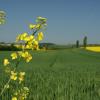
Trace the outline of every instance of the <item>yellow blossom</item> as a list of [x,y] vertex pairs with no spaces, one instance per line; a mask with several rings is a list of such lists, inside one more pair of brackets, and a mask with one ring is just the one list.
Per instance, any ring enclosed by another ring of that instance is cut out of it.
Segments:
[[39,48],[38,41],[36,39],[34,42],[34,48],[32,49],[39,50]]
[[26,62],[29,62],[32,58],[32,56],[30,55],[25,58]]
[[25,37],[23,40],[27,42],[32,41],[33,41],[34,37],[33,35],[28,35],[30,36]]
[[36,25],[32,24],[30,24],[29,27],[30,29],[34,29]]
[[25,33],[22,33],[22,37],[26,37],[28,35],[25,31]]
[[31,35],[29,36],[30,40],[34,39],[34,37],[35,36]]
[[17,97],[12,97],[12,100],[18,100]]
[[38,41],[35,40],[34,43],[34,45],[38,45]]
[[43,40],[43,32],[39,32],[38,35],[38,39],[39,41]]
[[17,59],[17,53],[13,53],[11,54],[12,60]]
[[20,40],[24,40],[24,38],[26,38],[28,34],[26,33],[22,33],[20,37]]
[[8,59],[4,59],[4,66],[7,66],[10,62],[9,63]]
[[16,38],[16,42],[21,41],[19,40],[24,40],[25,36],[26,38],[28,34],[26,33],[21,33],[23,34],[19,34]]
[[37,23],[36,28],[41,28],[41,26],[42,25],[38,24]]
[[30,45],[26,45],[26,49],[30,49]]
[[13,71],[11,71],[11,74],[10,79],[15,80],[17,79],[17,73],[16,73]]
[[26,51],[24,52],[18,52],[20,56],[24,58],[26,62],[29,62],[32,58],[31,54],[28,54],[30,53]]
[[20,35],[21,37],[20,33],[16,38],[16,42],[20,41]]
[[27,62],[29,62],[32,58],[32,57],[27,51],[23,53],[22,56],[22,58],[23,56],[26,61]]
[[25,72],[20,72],[19,75],[19,80],[20,82],[24,80]]
[[26,51],[24,52],[23,53],[22,51],[21,56],[24,58],[28,56],[28,52]]
[[29,40],[30,42],[30,38],[28,36],[24,38],[24,41],[28,42]]
[[25,47],[27,49],[32,49],[33,47],[32,43],[29,42]]

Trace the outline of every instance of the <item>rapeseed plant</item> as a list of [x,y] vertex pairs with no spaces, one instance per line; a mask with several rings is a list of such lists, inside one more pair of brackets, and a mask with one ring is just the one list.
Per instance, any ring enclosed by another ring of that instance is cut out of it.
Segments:
[[[37,16],[36,24],[30,24],[29,27],[32,31],[33,29],[33,33],[30,35],[27,33],[26,32],[18,35],[16,38],[16,43],[21,43],[22,41],[22,50],[20,51],[18,51],[11,53],[11,60],[10,60],[7,58],[4,59],[3,64],[6,68],[5,67],[5,72],[8,74],[9,78],[9,79],[2,90],[0,94],[0,96],[2,96],[6,89],[11,87],[9,86],[11,85],[10,82],[14,82],[12,81],[16,82],[17,86],[21,87],[19,89],[15,88],[14,89],[15,93],[14,91],[12,95],[11,93],[12,96],[12,99],[10,100],[25,100],[27,97],[29,93],[29,88],[25,86],[24,86],[23,82],[25,78],[24,79],[25,75],[25,72],[22,71],[18,72],[17,69],[19,65],[19,64],[21,61],[21,59],[28,63],[29,62],[32,60],[32,56],[29,52],[28,50],[27,52],[27,48],[30,49],[35,50],[33,49],[38,50],[39,50],[39,43],[37,43],[43,39],[43,33],[41,32],[39,32],[38,31],[40,31],[40,29],[44,27],[46,23],[47,18],[46,20],[46,18],[38,17]],[[12,63],[9,61],[14,61],[12,60],[16,61],[15,65],[13,68],[10,64]],[[37,35],[36,37],[35,35],[37,32],[39,33]]]

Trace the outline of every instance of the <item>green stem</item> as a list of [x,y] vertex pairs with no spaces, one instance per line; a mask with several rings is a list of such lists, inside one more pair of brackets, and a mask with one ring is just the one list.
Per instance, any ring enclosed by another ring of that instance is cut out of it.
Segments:
[[34,35],[40,30],[38,29],[36,30],[31,34]]
[[[10,77],[7,83],[6,83],[0,94],[1,97],[2,95],[6,89],[6,86],[9,85],[9,84],[11,80],[11,79]],[[14,69],[14,72],[16,70],[19,64],[21,58],[19,58],[19,59],[16,63],[16,65]]]
[[0,94],[1,97],[2,95],[3,94],[5,90],[7,85],[9,85],[9,84],[11,80],[10,77],[7,83],[6,83]]
[[39,31],[41,26],[43,23],[40,23],[40,26],[37,30],[33,31],[32,35],[34,35]]

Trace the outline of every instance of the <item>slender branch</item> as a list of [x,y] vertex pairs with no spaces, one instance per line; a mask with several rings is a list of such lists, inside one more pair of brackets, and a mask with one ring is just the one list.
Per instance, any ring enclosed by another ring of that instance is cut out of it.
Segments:
[[11,80],[10,77],[7,83],[6,83],[0,94],[1,97],[2,95],[5,90],[7,85],[9,85],[9,84]]
[[31,34],[34,35],[41,29],[38,29],[36,30]]
[[[39,27],[37,30],[33,31],[32,35],[35,35],[40,29]],[[40,23],[40,26],[45,23],[42,23],[44,22]]]
[[[6,83],[0,94],[1,97],[2,95],[6,89],[6,86],[9,85],[9,84],[11,80],[11,79],[10,77],[7,83]],[[14,72],[16,70],[19,64],[21,58],[20,57],[18,61],[17,59],[16,65],[14,69]]]

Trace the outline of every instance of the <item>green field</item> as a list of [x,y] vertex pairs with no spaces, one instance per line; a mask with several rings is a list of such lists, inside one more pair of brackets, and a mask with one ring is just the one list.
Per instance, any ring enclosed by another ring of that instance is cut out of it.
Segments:
[[[58,50],[38,51],[31,51],[33,58],[31,62],[27,64],[23,62],[20,63],[19,68],[21,70],[26,72],[25,82],[24,84],[29,87],[30,91],[30,92],[29,96],[27,100],[100,100],[100,53],[97,53],[86,51],[82,49],[69,49],[65,50]],[[3,58],[5,58],[9,57],[9,56],[12,51],[1,51],[0,54],[0,92],[3,86],[4,85],[2,84],[7,82],[7,78],[3,71],[3,65],[2,67]],[[0,100],[11,100],[9,91],[7,91],[1,98]]]

